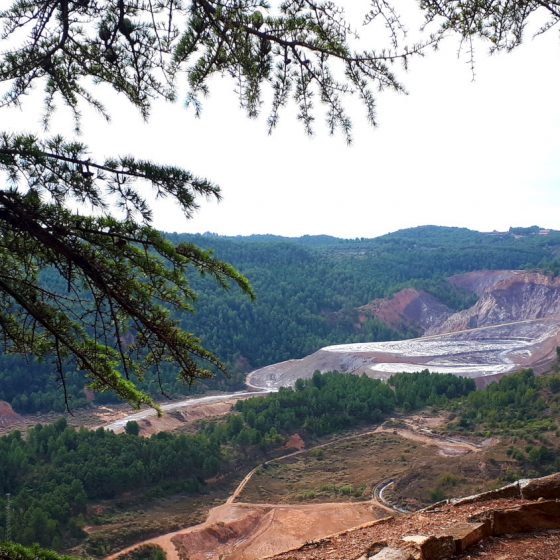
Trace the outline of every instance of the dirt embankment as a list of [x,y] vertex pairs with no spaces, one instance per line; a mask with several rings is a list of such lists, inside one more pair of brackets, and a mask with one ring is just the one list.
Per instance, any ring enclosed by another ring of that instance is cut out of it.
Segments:
[[15,412],[12,408],[10,404],[4,401],[0,401],[0,428],[12,428],[22,423],[23,418]]
[[390,298],[377,299],[359,308],[360,312],[374,317],[396,330],[411,330],[421,334],[431,327],[440,324],[452,314],[451,309],[427,292],[411,288],[406,288],[396,293]]
[[231,411],[237,399],[230,399],[225,401],[192,406],[187,409],[171,411],[160,417],[155,416],[148,418],[142,419],[138,421],[141,436],[147,437],[163,431],[169,432],[186,428],[188,425],[204,419],[215,418],[226,415]]
[[[234,502],[239,498],[243,500],[245,486],[249,483],[254,484],[253,479],[260,466],[247,474],[225,504],[212,509],[204,523],[139,543],[119,553],[127,552],[141,544],[156,544],[166,551],[168,560],[205,560],[223,557],[229,560],[253,560],[301,546],[305,543],[335,533],[366,525],[395,513],[387,504],[380,503],[376,497],[372,496],[366,500],[319,503],[258,503]],[[446,420],[442,417],[432,417],[413,416],[399,421],[405,426],[396,430],[381,427],[369,432],[345,436],[309,449],[291,453],[268,462],[267,472],[285,459],[292,460],[307,454],[317,459],[330,453],[329,446],[349,446],[358,451],[363,438],[381,437],[384,442],[387,437],[386,432],[392,432],[390,438],[405,438],[427,448],[435,448],[445,457],[453,457],[479,451],[479,447],[467,442],[438,437],[430,431]],[[392,454],[388,459],[388,472],[393,472],[400,467],[399,457],[406,449],[392,449]],[[363,468],[368,467],[368,462],[362,460]],[[377,457],[382,461],[384,454],[378,453]],[[426,457],[433,456],[433,451],[428,451]],[[353,453],[346,448],[346,456]]]
[[24,415],[20,415],[14,412],[8,403],[0,402],[0,436],[16,429],[24,432],[37,424],[51,424],[64,417],[70,426],[96,429],[101,427],[118,433],[124,431],[127,420],[134,420],[138,422],[141,436],[149,436],[162,431],[188,430],[191,425],[200,420],[222,416],[230,412],[236,401],[242,399],[257,395],[258,393],[247,392],[242,394],[230,394],[205,397],[197,397],[180,401],[170,402],[163,404],[164,414],[158,418],[154,409],[145,409],[139,413],[129,405],[121,404],[83,408],[72,411],[72,415],[57,413],[43,413]]
[[[317,539],[333,533],[386,517],[387,512],[368,503],[343,503],[300,505],[269,505],[236,503],[222,505],[212,510],[206,522],[200,525],[153,539],[136,545],[119,553],[124,553],[142,544],[150,543],[159,545],[166,551],[168,560],[200,560],[217,559],[224,556],[231,560],[244,560],[260,558],[299,546],[311,539]],[[118,556],[114,555],[107,558],[110,560]]]
[[393,329],[416,332],[418,336],[440,334],[491,325],[551,317],[560,317],[560,278],[552,278],[540,273],[514,270],[499,270],[497,271],[476,271],[449,277],[449,283],[459,289],[476,294],[479,298],[476,304],[466,310],[455,313],[435,297],[425,291],[412,288],[404,288],[389,298],[379,298],[357,309],[364,318],[373,316]]
[[[379,550],[387,546],[399,548],[403,548],[403,537],[445,534],[451,527],[463,525],[471,518],[485,512],[503,508],[512,508],[530,503],[526,500],[516,499],[498,499],[484,502],[458,506],[447,505],[433,512],[420,512],[410,515],[380,521],[367,527],[356,528],[341,534],[335,534],[319,541],[307,544],[298,549],[273,556],[268,560],[350,560],[358,558],[379,543]],[[549,532],[532,535],[520,535],[519,540],[512,535],[507,535],[503,538],[490,538],[459,556],[452,555],[455,559],[515,560],[519,559],[544,560],[558,560],[558,545],[560,541],[557,534]],[[523,545],[531,547],[524,549]]]
[[474,293],[480,296],[487,291],[492,289],[496,284],[504,280],[510,279],[521,271],[511,270],[481,270],[455,275],[450,277],[449,282],[454,286],[465,291]]
[[438,449],[438,454],[444,457],[454,457],[464,455],[473,452],[478,452],[482,449],[480,447],[468,442],[454,440],[449,438],[437,437],[426,432],[422,432],[411,428],[389,428],[382,426],[373,433],[390,433],[412,441],[435,447]]

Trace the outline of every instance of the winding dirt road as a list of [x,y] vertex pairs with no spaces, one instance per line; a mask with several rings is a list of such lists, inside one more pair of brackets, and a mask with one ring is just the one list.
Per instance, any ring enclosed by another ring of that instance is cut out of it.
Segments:
[[[337,443],[344,441],[381,433],[394,434],[406,439],[416,442],[437,447],[441,456],[456,456],[474,452],[480,452],[482,447],[468,442],[435,434],[422,427],[416,430],[411,427],[407,429],[400,428],[394,429],[381,425],[374,430],[346,436],[308,448],[289,453],[267,461],[251,470],[243,479],[225,503],[230,504],[235,502],[251,479],[261,466],[281,461],[295,456],[304,454],[316,449],[325,448]],[[382,490],[390,485],[389,483],[382,487],[380,492],[376,490],[386,481],[382,481],[375,487],[372,500],[377,501],[377,505],[394,513],[405,511],[394,507],[382,498]],[[394,483],[394,478],[386,482]]]
[[[168,560],[180,560],[188,553],[190,560],[204,560],[224,556],[231,560],[245,560],[263,557],[293,548],[306,542],[355,527],[387,515],[400,515],[407,512],[385,500],[384,491],[397,481],[394,477],[379,481],[373,489],[371,499],[366,502],[354,502],[307,504],[276,504],[236,502],[261,465],[248,472],[224,504],[212,509],[204,523],[138,543],[107,558],[112,560],[142,544],[154,544],[160,546],[166,553]],[[371,431],[345,436],[310,448],[288,453],[280,457],[269,460],[265,464],[280,461],[343,441],[383,433],[391,433],[416,442],[437,447],[441,453],[449,456],[479,452],[481,448],[471,443],[441,436],[430,432],[420,425],[412,423],[408,428],[393,429],[382,425]]]
[[[262,396],[276,391],[269,389],[260,389],[253,391],[240,391],[232,393],[202,397],[196,397],[161,405],[162,412],[167,412],[186,409],[195,406],[220,402],[230,400],[240,399],[252,396]],[[151,408],[147,408],[138,412],[132,413],[114,421],[96,426],[96,428],[103,427],[104,429],[116,432],[124,430],[124,428],[129,421],[137,421],[156,416],[158,412]]]

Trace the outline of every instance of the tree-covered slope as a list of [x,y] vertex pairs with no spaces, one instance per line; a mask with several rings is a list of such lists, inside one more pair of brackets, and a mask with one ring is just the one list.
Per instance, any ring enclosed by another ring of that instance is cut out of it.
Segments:
[[[390,296],[407,285],[428,291],[452,309],[459,309],[473,304],[472,296],[452,287],[445,279],[452,274],[483,269],[554,268],[556,256],[560,250],[560,231],[542,235],[533,230],[498,233],[482,233],[461,228],[425,226],[400,231],[372,239],[345,240],[327,236],[306,236],[298,238],[286,238],[270,235],[257,235],[246,237],[224,237],[215,235],[168,234],[173,242],[191,242],[213,251],[218,258],[229,262],[250,279],[257,296],[254,304],[234,289],[227,292],[193,272],[191,284],[199,293],[195,314],[183,314],[179,319],[185,329],[200,336],[205,344],[230,366],[231,378],[221,376],[195,384],[191,390],[238,388],[242,386],[245,372],[274,362],[301,357],[329,344],[394,339],[416,336],[417,332],[392,329],[374,318],[362,318],[357,308],[376,298]],[[0,400],[7,400],[20,412],[64,408],[62,393],[51,365],[11,357],[0,359]],[[68,375],[72,406],[85,405],[86,397],[82,390],[82,380]],[[163,369],[162,376],[166,392],[175,394],[189,390],[174,380],[174,372]],[[161,390],[156,380],[142,386],[156,396]]]
[[[63,418],[51,425],[38,425],[28,431],[24,438],[19,431],[0,438],[0,535],[4,535],[9,524],[12,539],[24,545],[37,544],[66,551],[88,536],[83,527],[96,523],[97,515],[91,505],[133,493],[139,497],[180,493],[194,494],[203,491],[207,480],[239,469],[240,461],[261,462],[266,451],[282,448],[287,437],[296,430],[307,440],[378,422],[398,408],[422,407],[428,404],[445,404],[449,399],[466,395],[474,390],[474,382],[460,378],[424,373],[420,375],[403,374],[395,380],[395,392],[386,384],[378,380],[333,372],[317,373],[309,380],[300,380],[293,389],[283,389],[278,393],[237,403],[236,412],[221,420],[204,423],[195,435],[176,434],[163,432],[150,437],[137,437],[133,432],[118,434],[100,429],[93,431],[71,428]],[[105,556],[108,551],[99,546],[92,531],[87,550],[96,556]],[[409,392],[418,395],[412,402]]]
[[301,357],[327,344],[399,338],[418,333],[392,332],[378,322],[358,323],[356,308],[376,298],[389,296],[406,286],[425,289],[455,310],[473,303],[470,295],[453,289],[445,279],[450,275],[480,269],[513,269],[538,267],[549,261],[560,247],[560,233],[517,237],[509,233],[500,235],[480,233],[464,229],[427,226],[401,231],[374,239],[344,240],[323,236],[288,239],[254,236],[246,238],[225,238],[211,235],[177,236],[213,250],[217,256],[230,262],[250,279],[257,294],[257,303],[251,304],[233,292],[225,295],[208,284],[202,284],[197,315],[184,317],[195,331],[203,333],[207,344],[227,360],[232,361],[241,356],[243,362],[255,367],[286,359]]

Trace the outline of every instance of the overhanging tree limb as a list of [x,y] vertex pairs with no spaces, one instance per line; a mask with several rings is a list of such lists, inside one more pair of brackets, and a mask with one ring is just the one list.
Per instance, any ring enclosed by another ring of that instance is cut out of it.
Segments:
[[[419,1],[433,32],[414,44],[406,44],[406,28],[390,0],[369,0],[365,30],[379,19],[388,31],[375,48],[373,39],[362,49],[341,7],[334,1],[284,0],[271,6],[261,0],[10,0],[0,12],[0,107],[20,104],[36,84],[44,89],[46,123],[60,100],[71,108],[79,125],[81,103],[88,103],[109,118],[103,103],[92,94],[92,84],[104,83],[123,95],[147,118],[154,99],[175,100],[178,78],[188,85],[186,100],[199,111],[213,75],[228,76],[236,82],[240,103],[250,117],[261,113],[265,88],[272,92],[268,128],[275,128],[282,110],[292,99],[306,131],[312,134],[317,107],[323,106],[329,132],[341,131],[350,142],[352,126],[345,104],[350,96],[360,96],[369,121],[374,125],[377,90],[404,91],[394,66],[422,54],[452,30],[468,41],[477,36],[490,40],[493,49],[512,48],[520,43],[528,19],[537,11],[546,15],[543,31],[559,23],[560,2],[487,0]],[[62,359],[72,356],[98,389],[111,389],[135,404],[154,403],[126,378],[143,377],[149,369],[169,360],[177,365],[179,376],[188,381],[210,374],[202,364],[223,370],[221,362],[204,348],[195,335],[179,329],[171,312],[192,312],[196,297],[187,280],[192,270],[212,276],[224,287],[234,284],[253,297],[248,281],[229,266],[193,245],[174,245],[151,227],[152,214],[146,191],[173,198],[187,217],[197,208],[199,197],[219,197],[219,188],[183,169],[125,156],[102,160],[89,154],[86,144],[57,135],[45,139],[12,131],[0,135],[0,328],[7,348]],[[64,284],[55,289],[41,287],[40,276],[46,270],[55,270]],[[77,204],[89,207],[89,214],[69,210]]]

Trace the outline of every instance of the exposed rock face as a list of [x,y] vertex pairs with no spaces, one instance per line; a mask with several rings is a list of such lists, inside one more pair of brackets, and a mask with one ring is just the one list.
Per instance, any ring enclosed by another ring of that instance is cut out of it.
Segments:
[[560,278],[551,278],[539,273],[515,271],[486,272],[487,276],[477,273],[454,277],[450,281],[459,287],[468,288],[482,296],[477,303],[469,309],[453,314],[439,325],[435,325],[427,330],[425,334],[438,334],[512,322],[539,319],[551,317],[560,317]]
[[0,401],[0,427],[8,427],[18,423],[22,420],[21,416],[14,412],[10,404],[4,401]]
[[483,514],[473,517],[473,520],[489,522],[491,527],[491,535],[498,536],[519,533],[527,533],[544,530],[556,529],[560,528],[560,502],[551,500],[518,505],[514,507],[486,512]]
[[494,490],[492,490],[482,493],[453,500],[451,501],[456,505],[463,505],[497,499],[504,498],[522,498],[519,480],[513,483]]
[[404,550],[387,547],[383,549],[378,553],[372,556],[369,556],[369,560],[413,560],[413,556],[411,554]]
[[455,552],[455,547],[454,538],[449,535],[444,535],[440,536],[429,536],[422,542],[417,544],[416,547],[422,560],[444,560],[452,557]]
[[535,499],[539,498],[552,499],[560,499],[560,473],[555,473],[545,477],[535,479],[519,481],[521,497],[528,499]]
[[491,535],[491,524],[486,522],[478,523],[459,523],[446,530],[447,534],[453,538],[455,547],[455,553],[459,554],[465,551],[470,547]]
[[373,316],[396,330],[413,330],[420,334],[432,327],[442,324],[452,313],[451,309],[427,292],[409,287],[396,293],[389,299],[377,299],[359,308],[360,311]]
[[527,504],[501,511],[494,512],[492,527],[493,535],[500,535],[538,531],[538,530],[557,529],[560,527],[560,502],[554,501],[545,501],[531,504]]
[[[368,527],[364,526],[303,545],[270,558],[269,560],[313,560],[328,558],[335,560],[403,560],[408,557],[417,560],[445,560],[470,558],[469,551],[473,546],[478,545],[472,557],[478,558],[482,557],[494,560],[518,559],[529,557],[550,560],[558,558],[558,548],[541,545],[553,537],[560,544],[556,536],[560,527],[560,500],[545,500],[544,496],[560,497],[558,482],[560,478],[559,474],[538,479],[520,481],[507,487],[506,492],[480,494],[477,500],[457,500],[454,504],[440,505],[428,514],[426,510],[397,517]],[[524,555],[525,550],[516,546],[509,548],[517,554],[488,555],[480,549],[497,542],[513,543],[518,534],[524,539],[533,534],[529,556]],[[494,497],[510,493],[512,488],[532,488],[537,502],[517,497]],[[505,540],[488,537],[499,537],[508,536]]]
[[396,330],[407,330],[428,335],[439,334],[511,322],[554,317],[560,317],[560,278],[551,278],[540,273],[508,270],[478,271],[452,276],[448,281],[455,287],[477,294],[479,298],[478,302],[469,309],[455,313],[436,298],[425,291],[408,288],[401,290],[388,299],[377,299],[359,308],[360,312],[373,316]]

